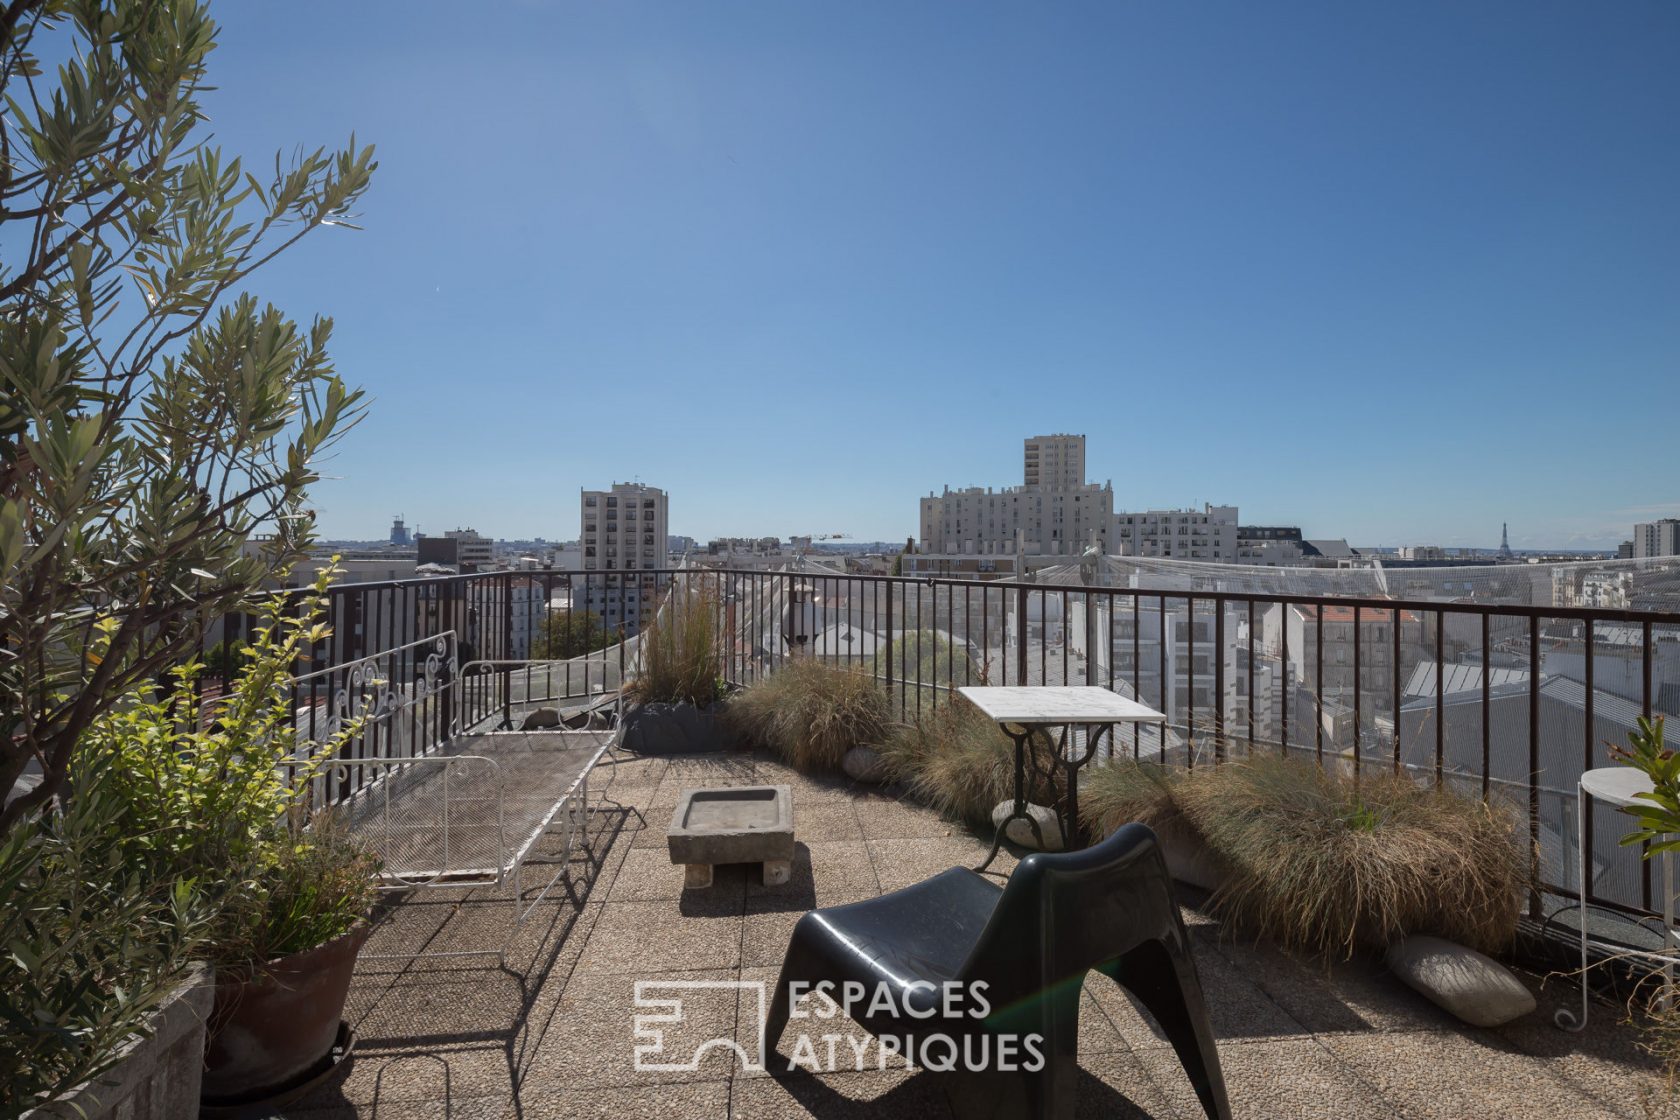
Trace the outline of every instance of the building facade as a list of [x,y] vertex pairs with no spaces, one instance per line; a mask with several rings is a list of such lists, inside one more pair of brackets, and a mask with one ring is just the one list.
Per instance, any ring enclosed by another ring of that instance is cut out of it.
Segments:
[[[584,577],[574,583],[573,607],[597,614],[608,628],[636,634],[651,615],[661,583],[651,573],[666,565],[669,511],[666,491],[639,483],[614,483],[610,490],[584,490],[580,496],[581,541]],[[630,574],[644,571],[648,576]]]
[[1634,526],[1632,557],[1639,558],[1680,555],[1680,519],[1662,519],[1651,523],[1639,523]]
[[919,548],[922,553],[953,557],[1005,555],[1076,557],[1093,544],[1107,551],[1113,519],[1113,485],[1088,483],[1084,480],[1085,438],[1082,434],[1031,437],[1023,442],[1023,484],[1017,487],[945,489],[920,499]]
[[1072,489],[1085,485],[1085,435],[1056,434],[1047,436],[1032,437],[1024,441],[1023,462],[1023,478],[1025,487],[1040,486],[1051,489]]
[[1237,507],[1206,504],[1202,510],[1161,510],[1115,514],[1111,550],[1119,555],[1226,563],[1235,563],[1239,560]]

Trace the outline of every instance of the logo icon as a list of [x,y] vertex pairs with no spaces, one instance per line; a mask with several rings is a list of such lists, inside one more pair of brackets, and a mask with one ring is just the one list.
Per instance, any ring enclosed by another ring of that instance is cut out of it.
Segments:
[[[706,1053],[715,1048],[732,1049],[739,1055],[744,1069],[750,1072],[764,1071],[763,1027],[767,1014],[766,986],[763,981],[728,980],[639,980],[635,983],[633,1005],[637,1010],[632,1023],[636,1044],[633,1049],[634,1068],[640,1072],[674,1072],[697,1071]],[[688,1047],[682,1028],[686,1022],[684,994],[718,989],[729,989],[756,998],[756,1013],[750,1020],[756,1035],[749,1050],[734,1038],[723,1036],[704,1039]],[[688,1056],[683,1060],[680,1052],[666,1052],[667,1033],[673,1035],[672,1046],[682,1045]]]

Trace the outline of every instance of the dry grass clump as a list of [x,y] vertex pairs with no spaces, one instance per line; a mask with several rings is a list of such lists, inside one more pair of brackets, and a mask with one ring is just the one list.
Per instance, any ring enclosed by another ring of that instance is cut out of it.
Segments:
[[[900,725],[881,749],[893,774],[907,784],[910,794],[946,815],[979,825],[989,825],[993,806],[1014,794],[1014,749],[1012,740],[974,705],[961,697],[937,706],[910,725]],[[1060,797],[1062,785],[1053,745],[1047,736],[1035,735],[1028,748],[1028,800],[1040,804],[1054,804]],[[1039,774],[1053,775],[1047,783]]]
[[857,746],[877,746],[887,739],[892,725],[887,696],[865,670],[833,667],[810,659],[795,659],[731,700],[726,713],[729,723],[752,744],[767,749],[798,770],[838,769],[847,752]]
[[1356,785],[1351,776],[1328,773],[1309,762],[1255,757],[1188,774],[1174,788],[1173,801],[1231,873],[1212,901],[1232,922],[1286,945],[1326,956],[1350,956],[1357,948],[1379,949],[1410,933],[1432,933],[1489,953],[1507,949],[1515,937],[1519,896],[1528,882],[1529,862],[1516,815],[1508,809],[1424,786],[1404,775],[1366,773]]
[[1629,1001],[1630,1022],[1641,1032],[1637,1047],[1660,1062],[1663,1083],[1661,1090],[1645,1090],[1641,1094],[1643,1110],[1648,1117],[1669,1114],[1663,1106],[1669,1103],[1664,1097],[1672,1098],[1680,1084],[1680,983],[1672,984],[1663,982],[1659,973],[1655,975],[1656,984],[1642,984]]
[[689,703],[705,707],[721,695],[723,667],[718,622],[718,605],[715,593],[704,585],[676,587],[640,640],[640,672],[624,688],[625,697],[635,703]]
[[1139,822],[1158,830],[1178,824],[1182,819],[1175,797],[1175,791],[1184,774],[1153,762],[1117,759],[1109,763],[1087,767],[1081,774],[1079,810],[1082,821],[1093,836],[1105,838],[1125,823]]

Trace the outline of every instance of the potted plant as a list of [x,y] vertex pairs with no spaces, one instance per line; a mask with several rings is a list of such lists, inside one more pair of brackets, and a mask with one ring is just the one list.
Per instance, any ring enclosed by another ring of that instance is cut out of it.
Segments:
[[370,931],[369,916],[376,890],[377,860],[358,848],[331,814],[318,813],[307,828],[300,808],[292,811],[285,826],[261,845],[247,888],[223,913],[213,940],[216,970],[214,1009],[209,1022],[202,1091],[207,1103],[268,1099],[301,1087],[331,1068],[333,1047],[340,1042],[341,1020],[357,956]]
[[[1639,717],[1636,728],[1629,732],[1627,746],[1611,744],[1611,759],[1638,770],[1651,780],[1652,790],[1634,795],[1640,804],[1619,809],[1637,820],[1635,829],[1620,839],[1621,845],[1645,844],[1643,858],[1680,851],[1680,755],[1664,745],[1664,717]],[[1642,988],[1640,995],[1644,1013],[1642,1047],[1661,1061],[1670,1087],[1680,1078],[1680,995],[1659,971]]]
[[225,694],[201,704],[194,685],[204,666],[195,661],[170,672],[166,687],[141,689],[92,725],[79,751],[78,772],[108,787],[107,827],[131,838],[128,855],[160,882],[191,882],[212,909],[196,951],[214,970],[216,993],[205,1052],[203,1091],[207,1099],[285,1086],[330,1053],[376,886],[377,863],[359,851],[329,813],[312,812],[311,793],[321,768],[360,728],[352,719],[319,742],[305,741],[298,731],[289,682],[296,667],[331,635],[321,620],[335,567],[328,567],[299,602],[271,601],[265,622],[256,628]]
[[731,743],[719,718],[725,690],[718,620],[718,601],[715,592],[704,583],[690,582],[674,586],[652,621],[638,638],[636,675],[624,685],[625,711],[623,742],[625,749],[642,754],[702,753],[726,749]]

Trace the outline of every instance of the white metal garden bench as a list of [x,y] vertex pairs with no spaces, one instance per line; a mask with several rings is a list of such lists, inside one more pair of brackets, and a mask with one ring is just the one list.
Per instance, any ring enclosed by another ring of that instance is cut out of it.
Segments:
[[[584,846],[591,813],[589,782],[592,770],[616,743],[618,730],[462,731],[487,722],[461,710],[455,633],[448,632],[294,679],[301,758],[312,758],[348,725],[354,734],[313,771],[314,805],[332,807],[360,844],[382,861],[381,886],[388,890],[492,888],[508,891],[512,918],[499,945],[485,948],[421,947],[411,951],[363,952],[364,959],[402,959],[496,955],[502,961],[513,938],[568,871],[574,853]],[[526,897],[528,864],[553,868],[534,896]]]

